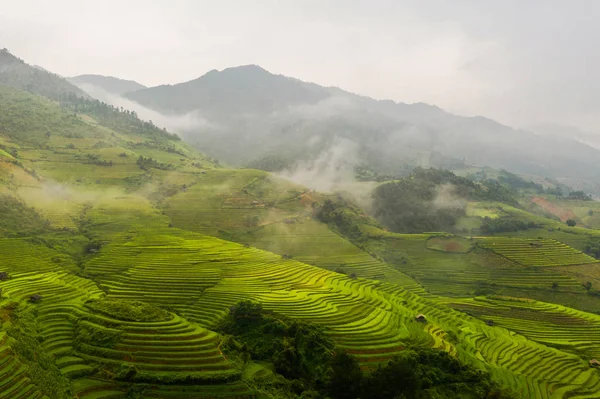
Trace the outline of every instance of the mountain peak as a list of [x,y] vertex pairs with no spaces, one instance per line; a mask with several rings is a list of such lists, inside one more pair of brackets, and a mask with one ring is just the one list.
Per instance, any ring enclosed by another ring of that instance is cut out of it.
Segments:
[[233,76],[241,76],[251,78],[255,78],[259,76],[276,76],[271,73],[258,65],[254,64],[247,64],[233,67],[229,67],[222,70],[213,69],[202,76],[195,80],[199,80],[205,78],[214,78],[222,76],[229,79]]
[[24,64],[24,61],[11,53],[7,48],[3,48],[0,52],[0,64],[9,64],[7,63],[16,64]]

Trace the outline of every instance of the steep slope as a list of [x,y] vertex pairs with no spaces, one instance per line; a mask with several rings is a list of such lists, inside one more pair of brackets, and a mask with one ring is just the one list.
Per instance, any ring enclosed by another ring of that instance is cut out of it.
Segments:
[[0,83],[9,86],[54,99],[60,99],[67,95],[73,95],[88,98],[86,93],[59,76],[38,67],[31,66],[10,53],[6,48],[0,51]]
[[270,73],[257,66],[245,66],[210,72],[195,80],[171,86],[160,86],[129,93],[128,98],[160,112],[174,114],[196,112],[209,121],[204,127],[182,133],[200,148],[231,163],[243,164],[274,154],[288,158],[291,162],[314,158],[325,149],[336,146],[338,139],[350,140],[356,147],[346,156],[356,164],[365,163],[381,174],[402,174],[411,166],[439,166],[457,168],[466,165],[489,166],[527,174],[561,178],[580,187],[596,191],[600,170],[594,160],[600,155],[598,150],[576,141],[536,135],[528,131],[516,130],[482,117],[467,118],[450,114],[436,107],[425,104],[409,104],[379,101],[349,93],[336,88],[329,88]]
[[73,77],[66,79],[71,83],[86,91],[86,88],[93,86],[99,87],[109,93],[120,95],[133,91],[145,89],[147,87],[135,81],[121,79],[109,76],[96,75],[92,74],[86,74]]

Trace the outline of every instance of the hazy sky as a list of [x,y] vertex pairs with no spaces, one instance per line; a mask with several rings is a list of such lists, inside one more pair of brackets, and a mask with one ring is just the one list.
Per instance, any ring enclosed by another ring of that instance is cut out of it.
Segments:
[[462,115],[484,115],[517,127],[545,123],[571,124],[600,133],[600,77],[600,0],[414,0],[329,1],[325,0],[254,1],[146,0],[95,1],[69,0],[0,0],[0,45],[29,62],[66,76],[95,73],[132,79],[148,85],[186,81],[200,76],[209,70],[245,64],[259,64],[270,71],[375,97],[405,102],[428,102]]

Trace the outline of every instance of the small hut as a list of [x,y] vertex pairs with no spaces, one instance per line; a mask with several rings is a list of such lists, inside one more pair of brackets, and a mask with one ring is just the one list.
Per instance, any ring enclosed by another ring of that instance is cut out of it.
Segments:
[[0,272],[0,281],[8,280],[9,279],[9,275],[8,272],[4,271],[2,272]]
[[600,367],[600,361],[596,359],[592,359],[589,361],[589,365],[592,367]]
[[424,314],[418,314],[415,318],[415,319],[417,322],[421,322],[423,323],[427,322],[427,320]]
[[41,301],[42,299],[42,295],[38,294],[33,294],[35,295],[31,295],[29,299],[29,302],[33,303],[37,303]]
[[495,324],[493,320],[486,320],[486,324],[489,326],[494,326],[494,324]]

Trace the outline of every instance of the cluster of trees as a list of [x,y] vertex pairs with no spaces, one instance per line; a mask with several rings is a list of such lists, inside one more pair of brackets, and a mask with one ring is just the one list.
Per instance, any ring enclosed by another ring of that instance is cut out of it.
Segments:
[[362,398],[385,399],[407,399],[411,398],[442,399],[459,397],[480,398],[510,398],[508,394],[502,392],[486,373],[472,369],[443,351],[425,348],[407,349],[403,355],[370,372],[364,372],[354,357],[337,348],[322,328],[308,323],[293,321],[264,312],[259,304],[247,301],[242,301],[230,309],[230,316],[220,327],[221,331],[228,335],[224,347],[229,356],[245,362],[259,360],[273,363],[276,373],[271,379],[251,380],[249,384],[280,398],[326,399],[355,399]]
[[417,168],[407,177],[378,186],[373,193],[373,213],[376,218],[393,231],[399,232],[416,233],[426,231],[451,230],[458,219],[466,214],[464,205],[456,204],[452,206],[436,206],[434,202],[442,185],[452,185],[452,196],[456,198],[463,198],[470,195],[477,190],[477,184],[467,179],[457,177],[452,172],[443,170]]
[[0,237],[11,237],[30,236],[43,233],[51,229],[51,223],[40,215],[32,208],[27,206],[16,198],[10,195],[4,194],[0,194]]
[[485,217],[480,228],[480,232],[486,234],[509,232],[513,232],[523,230],[539,227],[535,222],[531,221],[527,222],[522,220],[515,219],[502,217],[503,218],[495,218]]
[[565,196],[563,188],[560,186],[555,187],[546,189],[546,194],[553,195],[559,198],[564,198],[570,200],[592,201],[593,199],[591,195],[584,192],[585,191],[579,190],[571,191]]
[[372,181],[381,182],[388,181],[396,179],[396,176],[385,174],[378,173],[372,166],[365,163],[363,164],[356,166],[354,170],[356,180],[361,181]]
[[140,155],[136,162],[138,166],[142,169],[147,171],[151,168],[163,170],[173,170],[174,166],[171,164],[162,163],[150,157],[144,157]]
[[417,233],[428,231],[447,231],[452,230],[458,219],[466,214],[466,206],[439,207],[434,205],[437,191],[437,185],[428,181],[407,178],[394,182],[381,185],[376,188],[373,195],[373,208],[374,216],[389,229],[396,232]]
[[545,191],[544,187],[541,184],[526,180],[522,178],[517,175],[512,173],[505,170],[501,170],[502,174],[498,178],[498,182],[512,189],[519,190],[532,190],[542,195]]
[[489,375],[483,372],[475,370],[463,364],[443,351],[434,349],[416,348],[406,350],[404,354],[393,359],[383,366],[379,367],[370,373],[364,373],[355,358],[343,352],[337,352],[332,361],[331,373],[326,386],[327,396],[333,399],[356,399],[361,398],[384,399],[441,399],[458,397],[508,399],[512,397],[510,393],[503,391],[491,380]]
[[219,329],[228,336],[223,346],[230,356],[245,362],[252,360],[266,361],[273,364],[277,373],[283,377],[278,380],[279,390],[290,394],[290,397],[298,397],[306,391],[315,391],[324,387],[330,358],[335,349],[333,342],[324,332],[321,327],[303,322],[285,319],[263,311],[260,304],[249,301],[241,301],[230,309],[230,317],[220,325]]
[[100,166],[106,166],[110,167],[113,166],[113,161],[109,161],[101,159],[98,155],[94,154],[87,154],[85,158],[85,162],[89,164],[94,164]]
[[353,240],[359,240],[363,235],[359,227],[355,216],[350,209],[350,204],[340,198],[337,202],[328,199],[323,202],[323,204],[314,208],[314,214],[316,218],[322,222],[327,224],[335,230],[347,237]]
[[256,169],[262,170],[270,172],[279,172],[288,169],[293,165],[293,161],[281,155],[267,155],[254,160],[247,164],[247,168]]
[[466,204],[468,200],[501,202],[512,205],[518,206],[518,202],[514,191],[497,181],[489,179],[477,182],[470,179],[458,176],[447,170],[417,168],[407,177],[380,185],[373,191],[373,213],[378,220],[391,230],[397,232],[415,233],[427,231],[452,231],[458,219],[466,215]]
[[67,109],[76,113],[83,113],[91,116],[99,120],[106,126],[112,129],[126,131],[136,134],[145,135],[172,140],[180,140],[179,135],[168,133],[165,128],[161,129],[154,125],[152,121],[144,121],[139,119],[135,111],[130,111],[93,99],[87,99],[72,93],[66,93],[60,97],[62,107]]
[[589,255],[595,257],[596,259],[600,259],[600,238],[590,238],[584,247],[584,252]]
[[584,191],[579,190],[577,191],[572,191],[568,194],[567,199],[573,200],[592,201],[592,197],[591,195],[584,192]]

